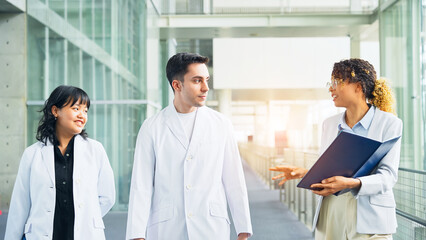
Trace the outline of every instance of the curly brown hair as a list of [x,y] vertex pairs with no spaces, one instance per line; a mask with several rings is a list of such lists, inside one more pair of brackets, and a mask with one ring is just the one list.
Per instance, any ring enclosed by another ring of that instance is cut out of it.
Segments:
[[350,58],[352,59],[343,60],[334,64],[332,74],[332,78],[341,81],[349,81],[349,83],[354,83],[358,82],[361,84],[364,95],[370,104],[371,104],[383,111],[395,113],[393,107],[394,103],[394,99],[393,94],[391,89],[387,84],[385,79],[377,79],[376,72],[372,64],[367,61],[361,59],[355,58]]

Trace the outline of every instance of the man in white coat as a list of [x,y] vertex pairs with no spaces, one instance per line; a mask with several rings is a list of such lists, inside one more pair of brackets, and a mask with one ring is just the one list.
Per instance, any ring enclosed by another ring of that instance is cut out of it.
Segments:
[[230,223],[227,208],[229,206],[239,240],[247,239],[252,233],[247,193],[242,166],[233,132],[231,122],[221,114],[205,106],[208,89],[209,72],[206,65],[208,58],[196,54],[179,53],[169,59],[166,67],[167,75],[175,96],[172,104],[144,122],[139,132],[136,145],[130,193],[126,239],[138,239],[155,240],[172,239],[185,240],[216,239],[221,240],[230,239]]

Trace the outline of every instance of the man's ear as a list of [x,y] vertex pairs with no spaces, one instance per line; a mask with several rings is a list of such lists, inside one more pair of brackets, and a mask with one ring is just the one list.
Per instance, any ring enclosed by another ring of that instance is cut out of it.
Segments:
[[176,91],[181,91],[182,87],[182,82],[179,80],[175,80],[177,79],[173,80],[172,85],[173,89]]

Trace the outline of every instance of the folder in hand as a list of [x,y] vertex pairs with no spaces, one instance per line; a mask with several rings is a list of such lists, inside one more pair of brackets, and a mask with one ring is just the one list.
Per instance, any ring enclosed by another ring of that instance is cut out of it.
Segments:
[[[378,164],[394,145],[399,140],[400,136],[391,139],[384,142],[381,142],[358,135],[342,131],[316,162],[299,183],[297,187],[309,189],[313,189],[310,186],[315,183],[319,183],[323,180],[335,176],[340,176],[357,178],[368,175],[375,169]],[[335,194],[338,195],[349,191],[349,189],[345,189]]]

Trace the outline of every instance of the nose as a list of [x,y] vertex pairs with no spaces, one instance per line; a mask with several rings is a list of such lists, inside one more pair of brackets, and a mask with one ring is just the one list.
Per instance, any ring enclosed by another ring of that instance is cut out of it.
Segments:
[[82,111],[78,111],[77,117],[80,118],[84,118],[86,114],[84,111],[85,110],[80,110]]
[[207,81],[203,81],[201,89],[202,92],[208,92],[209,91],[208,82]]

